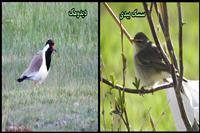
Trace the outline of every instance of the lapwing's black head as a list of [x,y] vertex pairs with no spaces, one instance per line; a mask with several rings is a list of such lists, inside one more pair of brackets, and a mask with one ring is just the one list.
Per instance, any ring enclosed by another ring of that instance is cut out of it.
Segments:
[[49,45],[49,47],[47,51],[52,53],[54,50],[56,53],[55,45],[54,41],[51,39],[49,39],[46,43],[45,45]]
[[54,41],[51,39],[50,39],[46,42],[45,47],[48,45],[49,46],[45,53],[45,57],[46,61],[47,70],[49,70],[51,61],[51,55],[54,50],[56,53],[55,45]]

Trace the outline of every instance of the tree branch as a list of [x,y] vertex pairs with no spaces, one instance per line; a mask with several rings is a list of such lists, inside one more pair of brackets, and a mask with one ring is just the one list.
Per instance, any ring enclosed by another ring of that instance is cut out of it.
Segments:
[[125,96],[124,89],[126,81],[125,79],[126,75],[126,59],[124,55],[123,40],[123,33],[122,24],[120,20],[121,37],[121,43],[122,51],[121,56],[122,54],[122,59],[123,69],[122,67],[123,75],[122,73],[123,77],[123,88],[122,99],[120,99],[124,102],[123,103],[121,102],[123,105],[120,106],[123,107],[122,110],[123,111],[124,111],[125,118],[126,122],[125,124],[128,131],[130,131],[130,129],[127,113],[126,108],[123,106],[125,104]]
[[180,3],[177,3],[178,10],[179,24],[179,59],[180,71],[179,84],[182,84],[183,76],[183,68],[184,70],[183,65],[183,59],[181,58],[183,58],[182,54],[183,55],[182,49],[183,51],[182,44],[182,29],[183,25],[182,18],[181,6]]
[[182,52],[182,25],[183,27],[182,19],[181,6],[179,2],[177,4],[178,12],[179,28],[179,56],[180,74],[177,87],[175,87],[176,96],[178,103],[181,115],[181,116],[186,127],[188,131],[192,131],[192,127],[187,117],[183,103],[183,101],[181,95],[181,89],[183,88],[182,84],[183,74],[183,67]]
[[145,94],[157,92],[157,91],[165,89],[172,87],[173,87],[173,83],[164,84],[159,86],[155,88],[143,89],[137,89],[125,88],[121,87],[123,86],[117,85],[112,84],[112,82],[107,80],[103,78],[102,78],[101,82],[103,82],[103,83],[108,85],[109,86],[110,86],[115,89],[123,91],[123,89],[126,93],[139,94]]
[[[103,3],[106,8],[113,18],[119,27],[120,27],[120,22],[118,18],[116,16],[112,10],[106,2]],[[132,43],[132,39],[130,35],[127,31],[123,25],[121,25],[122,29],[124,33],[131,43]]]
[[147,17],[151,31],[156,45],[159,50],[160,51],[165,63],[169,66],[170,66],[170,63],[167,57],[162,48],[160,44],[160,42],[158,38],[156,33],[154,24],[152,18],[150,10],[148,8],[147,3],[144,2],[143,4],[145,12],[146,12],[147,16]]
[[178,72],[178,69],[177,60],[175,54],[175,53],[173,48],[171,39],[169,30],[168,15],[167,7],[166,2],[162,3],[161,4],[163,10],[162,14],[163,12],[163,21],[159,21],[160,23],[163,22],[164,27],[161,28],[163,28],[162,31],[163,31],[167,46],[172,62],[173,60],[172,64],[174,64],[174,65]]

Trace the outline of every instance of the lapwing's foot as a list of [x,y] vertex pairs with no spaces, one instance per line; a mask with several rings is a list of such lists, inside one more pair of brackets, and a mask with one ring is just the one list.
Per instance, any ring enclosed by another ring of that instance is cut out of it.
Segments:
[[34,86],[33,87],[34,90],[38,88],[39,86],[38,87],[38,83],[39,82],[35,81],[33,83]]

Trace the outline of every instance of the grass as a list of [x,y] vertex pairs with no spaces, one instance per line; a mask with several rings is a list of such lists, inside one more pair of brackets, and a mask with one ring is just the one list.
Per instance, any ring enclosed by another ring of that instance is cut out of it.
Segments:
[[[156,131],[175,131],[176,129],[166,96],[165,91],[161,91],[152,95],[150,94],[142,96],[131,94],[126,94],[126,104],[129,121],[132,131],[138,131],[142,126],[145,120],[145,115],[151,106],[150,114],[156,125]],[[100,6],[100,46],[101,56],[104,64],[104,68],[102,72],[102,77],[110,80],[109,76],[113,74],[118,84],[122,84],[122,69],[121,48],[121,44],[120,29],[115,22],[111,16],[107,11],[102,3]],[[199,7],[198,3],[182,3],[183,19],[186,23],[183,27],[183,48],[184,76],[189,79],[198,80],[199,78],[199,11]],[[123,24],[132,37],[138,32],[143,32],[154,42],[149,26],[148,22],[146,17],[144,18],[131,18],[130,20],[124,19],[122,21]],[[101,104],[100,109],[101,113],[104,106],[106,129],[103,125],[103,118],[102,113],[100,117],[100,121],[101,131],[112,131],[111,120],[110,98],[105,96],[109,91],[109,87],[102,83],[100,92],[101,98],[100,100]],[[177,7],[175,3],[168,3],[169,20],[171,37],[174,45],[176,55],[178,55],[178,22]],[[127,60],[126,79],[126,87],[133,88],[132,82],[134,81],[133,49],[130,43],[126,37],[124,37],[124,53]],[[132,11],[137,8],[141,13],[144,9],[142,3],[108,3],[109,5],[117,16],[123,11]],[[154,19],[159,38],[162,43],[165,42],[162,32],[157,19]],[[148,117],[142,129],[145,131],[153,131]],[[116,90],[112,91],[117,97],[118,91]],[[122,130],[126,130],[125,126],[122,123]],[[153,17],[155,18],[156,13],[153,13]],[[160,115],[165,111],[165,115]]]
[[[98,131],[98,84],[98,62],[97,58],[98,20],[97,3],[3,3],[2,6],[2,85],[2,128],[3,132],[8,123],[11,123],[15,125],[21,125],[30,128],[34,131]],[[56,46],[58,52],[52,55],[51,69],[45,82],[41,85],[35,87],[31,81],[25,81],[19,84],[16,80],[26,68],[34,54],[40,49],[42,49],[45,43],[50,38],[54,39]],[[83,19],[78,19],[68,16],[67,12],[73,7],[77,10],[83,9],[87,9],[88,15]]]

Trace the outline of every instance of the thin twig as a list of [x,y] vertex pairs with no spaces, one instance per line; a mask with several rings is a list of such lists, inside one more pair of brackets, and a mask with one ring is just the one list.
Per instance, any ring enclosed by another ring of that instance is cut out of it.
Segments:
[[[119,27],[120,27],[120,22],[118,18],[116,16],[112,10],[106,2],[103,3],[107,10],[111,15]],[[132,43],[132,38],[123,25],[121,26],[124,33],[131,43]]]
[[152,127],[153,131],[156,131],[155,123],[154,123],[153,119],[150,114],[150,111],[149,113],[150,123]]
[[103,96],[101,104],[102,102],[102,112],[101,112],[103,116],[103,125],[105,131],[106,129],[106,124],[105,117],[106,119],[105,114],[104,103],[105,97],[104,99],[104,94]]
[[192,127],[187,117],[183,103],[183,101],[181,95],[181,90],[183,86],[182,86],[183,70],[182,52],[182,25],[183,27],[182,19],[181,6],[179,2],[177,4],[178,11],[179,29],[179,52],[180,60],[179,58],[180,64],[180,75],[178,85],[175,89],[176,95],[176,96],[178,103],[181,115],[181,116],[186,127],[188,131],[192,131]]
[[160,44],[160,42],[157,36],[155,29],[154,22],[153,22],[150,10],[148,8],[147,3],[144,2],[143,4],[145,11],[147,15],[147,17],[151,31],[156,45],[161,53],[161,54],[163,58],[165,63],[169,66],[170,66],[170,63],[167,57],[162,48]]
[[174,86],[175,89],[177,86],[177,80],[176,76],[175,72],[176,74],[175,69],[173,64],[170,64],[171,75],[173,80]]
[[181,51],[183,51],[182,44],[182,29],[183,25],[182,20],[182,15],[180,3],[177,3],[178,10],[179,24],[179,59],[180,71],[179,84],[181,85],[182,84],[183,76],[183,68],[184,70],[183,65],[183,59],[181,58],[183,58],[182,54],[183,56],[183,52]]
[[[172,65],[173,63],[175,67],[178,72],[178,69],[177,60],[175,54],[175,53],[173,48],[171,39],[169,29],[168,16],[168,12],[166,2],[162,3],[161,3],[163,10],[163,21],[164,27],[163,31],[167,46],[170,56],[173,62]],[[159,22],[161,22],[160,20]]]
[[122,94],[123,98],[122,101],[123,99],[123,106],[121,106],[123,111],[125,115],[125,116],[126,124],[125,122],[128,131],[130,131],[130,128],[127,114],[126,109],[124,106],[125,102],[125,95],[124,91],[125,83],[126,79],[125,81],[126,71],[126,59],[124,55],[123,40],[123,34],[122,23],[120,22],[121,35],[121,39],[122,51],[122,56],[123,70],[123,94],[122,92],[123,96]]
[[150,12],[152,12],[153,6],[153,1],[150,6]]
[[127,124],[122,114],[120,115],[125,125],[127,125]]
[[164,35],[166,35],[165,31],[166,32],[167,31],[163,29],[165,29],[163,21],[160,13],[157,6],[156,1],[154,4],[155,10],[159,20],[160,25]]
[[146,123],[148,115],[151,109],[151,107],[150,107],[145,115],[145,117],[140,129],[141,132],[143,128],[145,123]]
[[[102,99],[101,104],[103,105],[101,106],[102,108],[103,121],[103,125],[105,131],[106,129],[106,118],[105,120],[106,116],[105,118],[105,112],[104,105],[105,97],[106,97],[104,93],[104,90],[102,90],[102,94],[104,95],[101,95]],[[102,78],[101,74],[102,76],[102,72],[104,68],[104,64],[101,56],[100,59],[100,63],[101,61],[100,68],[100,79]]]
[[112,84],[112,82],[107,80],[103,78],[102,78],[101,82],[103,82],[103,83],[108,85],[115,89],[117,89],[123,91],[123,89],[126,93],[139,94],[145,94],[157,92],[157,91],[165,89],[172,87],[173,87],[173,83],[164,84],[159,86],[155,88],[141,89],[124,88],[124,90],[122,86],[115,84],[117,85]]
[[166,107],[164,104],[164,108],[156,124],[155,125],[156,128],[160,122],[162,117],[165,115],[166,111],[169,107],[169,102],[168,100]]
[[[124,47],[123,47],[123,29],[122,29],[122,24],[120,20],[120,29],[121,29],[121,47],[122,47],[122,51],[121,51],[122,52],[121,55],[122,55],[123,73],[122,75],[123,75],[123,89],[125,87],[125,75],[126,75],[126,59],[124,55]],[[123,93],[123,98],[125,94]],[[123,91],[124,92],[124,91]]]
[[[123,105],[122,100],[122,95],[120,90],[118,90],[119,93],[120,105],[122,108],[123,106],[122,103]],[[122,55],[123,53],[123,43],[122,45]],[[124,73],[122,74],[123,78],[123,81],[124,81]],[[122,56],[122,64],[123,62],[123,54]],[[123,109],[121,110],[122,112],[123,114]],[[123,86],[124,86],[124,82],[123,82]],[[121,26],[121,25],[120,24],[120,26]]]

